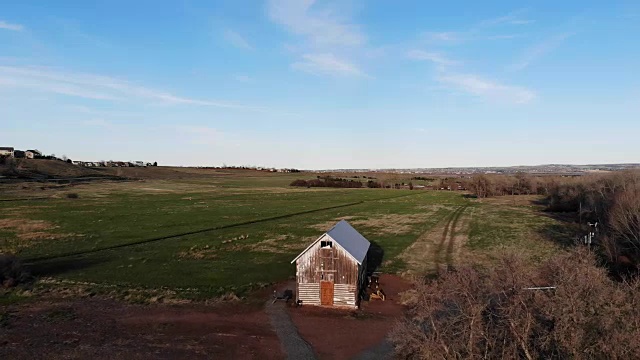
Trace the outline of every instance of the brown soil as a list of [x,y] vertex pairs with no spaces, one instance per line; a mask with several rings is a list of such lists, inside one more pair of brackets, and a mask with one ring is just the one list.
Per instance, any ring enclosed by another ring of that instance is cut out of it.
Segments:
[[380,281],[381,286],[387,296],[386,301],[374,300],[367,302],[363,302],[361,310],[343,310],[309,306],[289,309],[291,316],[302,337],[312,345],[315,351],[321,358],[334,359],[350,359],[364,351],[381,343],[394,326],[396,321],[404,313],[404,308],[400,303],[400,293],[410,289],[411,285],[406,280],[394,275],[382,275]]
[[0,358],[11,359],[112,359],[116,358],[131,359],[161,359],[176,358],[209,359],[213,358],[228,359],[236,358],[251,359],[279,359],[283,357],[278,340],[262,308],[239,303],[232,303],[214,307],[201,305],[129,305],[115,300],[86,299],[42,301],[1,309],[9,318],[0,328]]

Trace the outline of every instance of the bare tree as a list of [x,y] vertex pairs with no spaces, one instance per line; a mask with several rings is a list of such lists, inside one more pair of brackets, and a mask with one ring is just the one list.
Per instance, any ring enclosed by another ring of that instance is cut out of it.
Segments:
[[[535,269],[524,258],[513,255],[503,256],[498,265],[490,269],[478,266],[466,267],[444,273],[435,281],[419,284],[407,318],[396,326],[391,336],[398,357],[408,359],[592,359],[596,358],[617,359],[640,358],[640,313],[636,310],[640,299],[640,282],[615,282],[608,277],[605,269],[598,267],[595,256],[584,249],[577,250],[559,255]],[[537,288],[544,285],[552,285],[552,288]]]

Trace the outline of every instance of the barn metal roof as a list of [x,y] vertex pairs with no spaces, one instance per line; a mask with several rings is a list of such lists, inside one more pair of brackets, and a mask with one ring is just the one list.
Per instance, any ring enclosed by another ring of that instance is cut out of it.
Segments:
[[[345,220],[341,220],[328,231],[325,234],[331,237],[337,243],[361,265],[370,247],[370,242],[356,230]],[[293,259],[292,263],[294,262],[314,245],[318,241],[324,236],[324,234],[311,244],[294,259]]]

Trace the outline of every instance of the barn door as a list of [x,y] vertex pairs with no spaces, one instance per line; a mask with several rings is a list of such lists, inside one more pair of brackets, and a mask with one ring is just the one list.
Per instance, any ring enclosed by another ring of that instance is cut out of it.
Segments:
[[326,305],[331,306],[333,305],[334,291],[334,283],[331,281],[321,281],[320,284],[320,295],[321,305]]

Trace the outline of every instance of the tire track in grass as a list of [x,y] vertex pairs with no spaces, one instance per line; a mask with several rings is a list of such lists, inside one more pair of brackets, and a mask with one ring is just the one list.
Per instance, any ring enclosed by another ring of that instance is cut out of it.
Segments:
[[372,202],[382,201],[424,194],[428,192],[418,192],[396,196],[354,202],[321,208],[302,211],[265,218],[252,220],[231,224],[196,230],[188,232],[158,237],[120,244],[113,245],[95,249],[85,250],[53,255],[42,256],[38,257],[24,259],[25,264],[30,264],[38,262],[51,260],[68,257],[90,254],[110,250],[134,246],[192,235],[225,229],[260,223],[289,218],[300,215],[304,215],[314,213],[341,208],[349,207]]
[[[438,246],[446,237],[451,220],[460,207],[458,206],[447,207],[446,211],[438,221],[419,235],[412,244],[403,251],[399,256],[406,263],[407,267],[406,272],[420,276],[433,272],[436,267],[436,263],[439,262],[438,253]],[[444,245],[439,246],[444,248]]]
[[445,244],[447,244],[447,248],[451,247],[453,250],[453,236],[455,224],[457,223],[458,219],[466,207],[467,206],[461,206],[454,211],[447,219],[447,223],[445,224],[443,232],[435,252],[434,255],[434,259],[435,269],[439,270],[443,262],[449,264],[452,259],[447,259],[447,254],[442,255],[445,250]]
[[455,216],[451,225],[449,232],[449,239],[446,254],[446,265],[451,267],[453,259],[453,252],[457,234],[457,229],[459,221],[468,206],[463,206],[460,210]]

